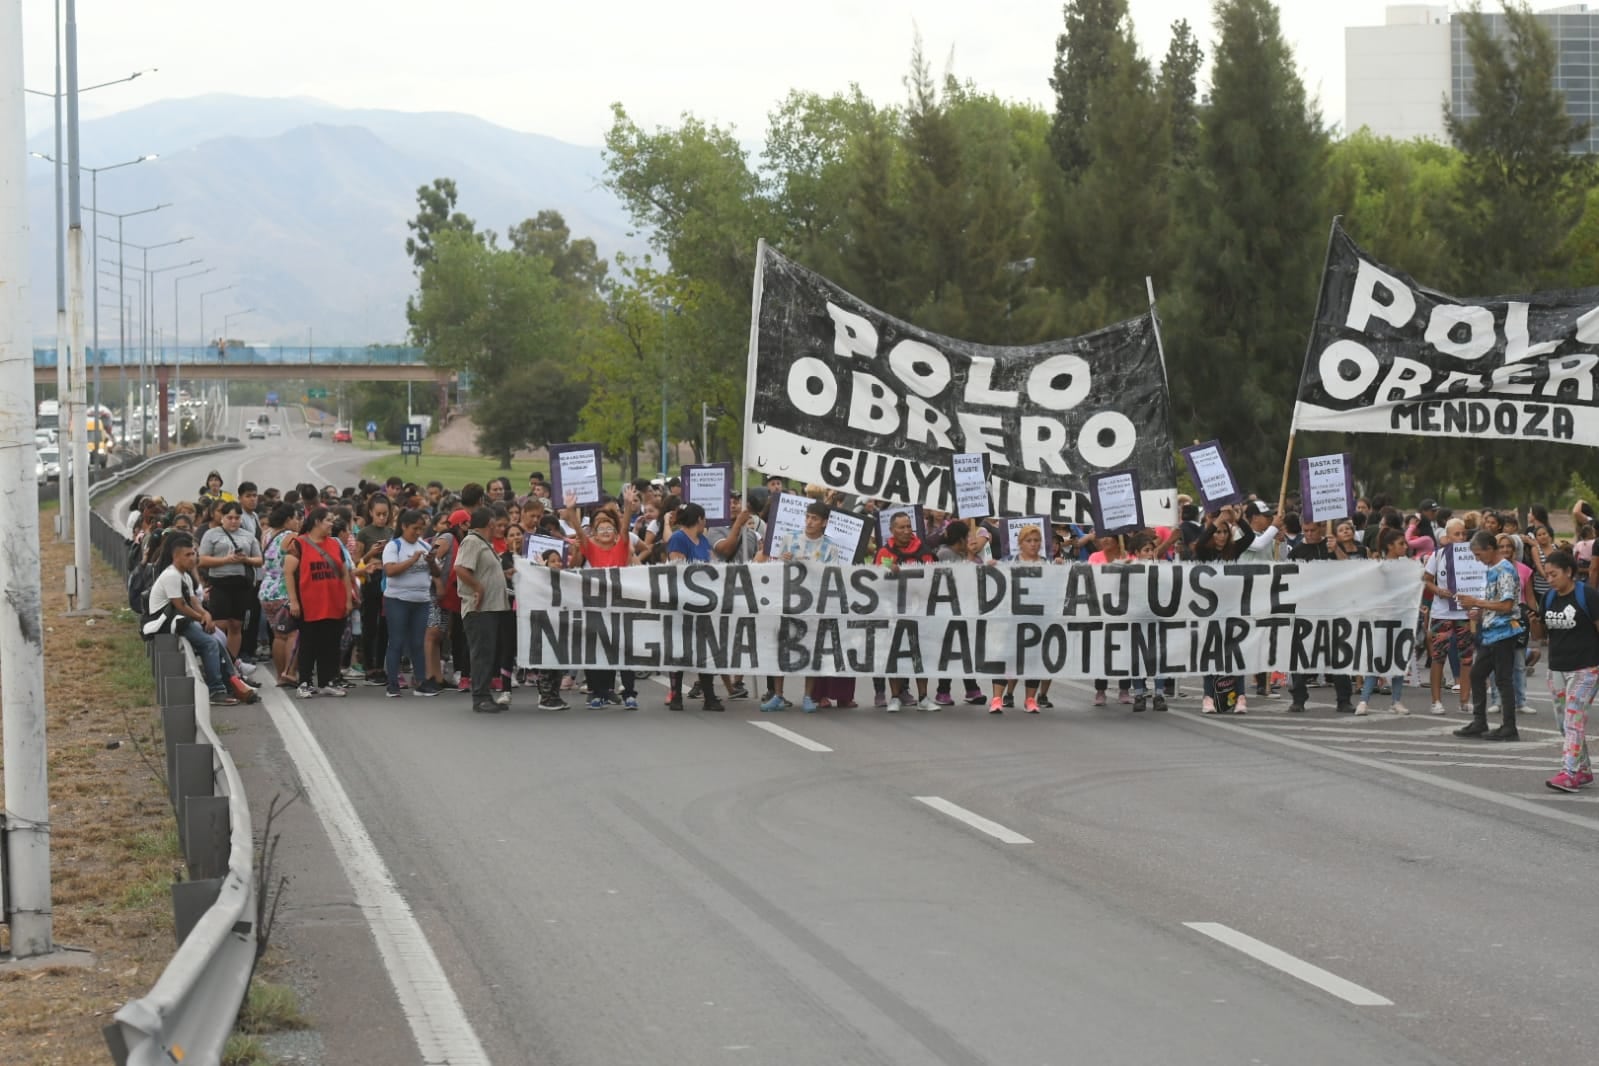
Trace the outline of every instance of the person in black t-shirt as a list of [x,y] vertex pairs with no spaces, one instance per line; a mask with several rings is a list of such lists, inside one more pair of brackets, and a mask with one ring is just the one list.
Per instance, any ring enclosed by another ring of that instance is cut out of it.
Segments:
[[1556,550],[1544,559],[1544,573],[1551,587],[1536,606],[1531,629],[1541,638],[1546,637],[1549,645],[1549,682],[1557,715],[1563,713],[1564,742],[1562,771],[1545,783],[1554,791],[1573,792],[1592,783],[1593,775],[1585,735],[1587,710],[1599,688],[1599,589],[1578,581],[1578,567],[1574,556],[1566,550]]

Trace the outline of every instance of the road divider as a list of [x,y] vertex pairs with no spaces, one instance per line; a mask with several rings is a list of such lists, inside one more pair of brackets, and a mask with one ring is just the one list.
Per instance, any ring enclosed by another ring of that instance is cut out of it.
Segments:
[[1392,1001],[1368,989],[1221,923],[1207,922],[1185,922],[1183,926],[1213,939],[1286,974],[1357,1006],[1393,1006]]

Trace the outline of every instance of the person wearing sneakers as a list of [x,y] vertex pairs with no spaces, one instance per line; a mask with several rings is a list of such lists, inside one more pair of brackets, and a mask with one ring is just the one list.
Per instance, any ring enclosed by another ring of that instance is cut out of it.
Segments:
[[[1405,535],[1397,529],[1383,529],[1379,534],[1376,541],[1377,558],[1389,561],[1407,559],[1409,549]],[[1375,675],[1367,675],[1364,680],[1360,699],[1353,712],[1358,716],[1368,716],[1370,711],[1370,701],[1375,693],[1379,678]],[[1409,710],[1401,703],[1405,676],[1401,673],[1390,677],[1391,713],[1398,715],[1407,715]]]
[[[1160,544],[1154,532],[1145,530],[1129,538],[1129,549],[1138,562],[1147,566],[1155,566],[1165,562],[1160,553]],[[1134,701],[1133,712],[1144,712],[1149,704],[1148,690],[1151,684],[1148,679],[1141,677],[1133,680]],[[1156,712],[1167,712],[1164,677],[1155,676],[1152,681],[1154,693],[1153,708]]]
[[[1043,552],[1043,530],[1040,526],[1030,524],[1022,527],[1016,539],[1017,550],[1015,554],[1005,561],[1009,564],[1036,566],[1048,565],[1052,562]],[[1006,697],[1013,694],[1016,683],[1015,678],[1004,682],[994,682],[993,694],[989,704],[989,713],[995,715],[1003,713]],[[1040,685],[1039,679],[1030,678],[1023,680],[1025,713],[1039,714],[1038,692]]]
[[[399,534],[381,548],[382,611],[387,627],[385,653],[386,695],[392,698],[400,697],[400,660],[402,655],[410,657],[414,696],[435,696],[443,689],[427,677],[425,637],[432,583],[440,571],[430,544],[421,537],[428,520],[421,510],[401,511],[398,521]],[[377,578],[374,573],[368,580],[375,583]]]
[[[702,505],[687,503],[663,515],[663,523],[671,532],[666,544],[668,562],[676,564],[710,564],[713,558],[713,544],[706,534],[706,517]],[[715,679],[712,674],[701,672],[699,678],[704,711],[723,712],[725,708],[715,692]],[[669,674],[670,686],[667,709],[677,711],[683,710],[683,672],[674,671]]]
[[162,539],[158,575],[150,587],[141,631],[147,639],[161,632],[171,633],[188,642],[200,660],[211,701],[215,704],[228,705],[255,701],[255,693],[233,670],[226,648],[226,635],[220,631],[198,598],[195,579],[199,557],[192,535],[174,531]]
[[[1516,605],[1521,593],[1519,576],[1509,560],[1500,557],[1497,540],[1493,534],[1481,530],[1471,541],[1472,553],[1488,569],[1482,596],[1462,595],[1457,597],[1461,605],[1475,614],[1479,622],[1478,649],[1470,675],[1474,713],[1472,722],[1454,732],[1462,737],[1478,736],[1491,741],[1518,741],[1514,696],[1514,656],[1519,650],[1517,640],[1521,626],[1517,619]],[[1487,678],[1493,676],[1500,693],[1503,708],[1501,725],[1491,732],[1487,726]]]
[[291,616],[298,621],[299,653],[296,674],[301,680],[297,693],[302,699],[314,696],[344,697],[345,689],[338,685],[341,641],[348,613],[354,601],[344,562],[344,553],[333,533],[334,515],[327,507],[316,506],[304,517],[300,535],[285,547],[284,578]]
[[[803,530],[786,532],[774,546],[774,555],[760,552],[754,557],[757,563],[770,562],[774,559],[786,562],[803,562],[819,566],[834,565],[840,561],[837,546],[826,538],[825,531],[832,510],[826,503],[814,502],[807,507]],[[761,712],[777,712],[783,710],[786,702],[783,697],[784,678],[773,677],[771,695],[760,706]],[[802,711],[813,714],[818,708],[814,695],[816,677],[808,676],[803,679]]]
[[509,591],[499,559],[492,542],[496,517],[492,507],[480,505],[471,512],[469,531],[458,548],[454,568],[462,605],[461,612],[474,670],[471,680],[473,711],[479,713],[498,713],[511,702],[509,690],[494,693],[491,683],[496,674],[495,665],[500,659],[498,644],[500,628],[499,612],[510,611]]
[[1429,713],[1442,716],[1446,711],[1441,699],[1443,668],[1447,660],[1460,683],[1461,713],[1471,712],[1471,692],[1467,681],[1472,669],[1475,650],[1466,609],[1450,597],[1446,586],[1440,579],[1446,574],[1447,554],[1454,544],[1466,542],[1466,530],[1463,520],[1451,519],[1445,524],[1441,547],[1427,559],[1422,579],[1430,600],[1427,631],[1432,703]]
[[1585,735],[1587,711],[1599,689],[1599,589],[1585,582],[1586,573],[1570,551],[1559,550],[1549,553],[1542,562],[1551,587],[1531,616],[1532,632],[1549,642],[1548,684],[1554,699],[1555,713],[1563,719],[1563,769],[1545,784],[1552,790],[1571,793],[1592,783],[1594,778]]
[[[623,511],[620,515],[613,506],[604,507],[594,514],[587,529],[583,524],[574,493],[566,492],[562,517],[574,530],[576,551],[586,565],[592,568],[624,567],[633,564],[634,558],[631,543],[621,532],[629,527],[638,507],[637,489],[628,484],[623,491]],[[596,710],[620,703],[630,710],[638,709],[635,674],[631,671],[620,672],[621,694],[616,691],[617,671],[604,669],[585,670],[591,697],[587,706]],[[552,709],[559,696],[549,700]]]
[[[890,519],[889,538],[876,555],[874,565],[895,570],[906,565],[927,565],[936,562],[936,554],[915,535],[913,518],[909,512],[897,512]],[[898,713],[906,701],[910,701],[909,681],[905,679],[887,679],[891,695],[886,702],[886,712]],[[913,704],[922,710],[935,711],[939,706],[928,695],[926,678],[916,680],[918,701]]]

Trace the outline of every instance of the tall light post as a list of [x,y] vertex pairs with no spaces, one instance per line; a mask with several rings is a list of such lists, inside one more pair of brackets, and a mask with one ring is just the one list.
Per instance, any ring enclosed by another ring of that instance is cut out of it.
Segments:
[[0,484],[0,602],[0,661],[0,734],[5,772],[3,802],[9,829],[0,846],[6,850],[9,889],[5,903],[11,956],[25,958],[45,955],[53,950],[50,855],[50,812],[43,652],[39,514],[36,499],[25,490],[36,455],[31,431],[35,424],[31,390],[14,384],[30,380],[32,356],[28,298],[28,223],[25,194],[26,131],[21,79],[24,58],[21,2],[0,2],[0,323],[0,373],[10,385],[0,392]]
[[[119,324],[119,351],[125,351],[128,344],[137,334],[136,326],[137,321],[131,314],[132,305],[127,302],[125,295],[125,285],[130,283],[140,287],[140,306],[142,311],[142,280],[138,278],[125,279],[117,271],[99,270],[97,276],[118,280],[118,286],[114,288],[107,285],[101,285],[102,290],[117,295],[119,303],[128,309],[121,318]],[[141,365],[139,401],[141,424],[141,442],[140,453],[144,452],[143,430],[146,417],[146,403]],[[103,264],[110,260],[101,260]]]
[[205,350],[209,344],[204,324],[205,299],[209,296],[218,294],[232,290],[236,285],[230,284],[202,293],[200,297],[200,324],[201,350]]
[[[156,212],[174,206],[168,202],[131,212],[121,213],[91,209],[96,216],[103,215],[117,219],[118,229],[116,241],[119,247],[118,268],[119,286],[125,285],[125,254],[123,232],[123,226],[125,219]],[[145,404],[146,373],[144,351],[141,344],[140,371],[140,391],[141,405]],[[119,288],[119,302],[125,302],[124,292]],[[143,314],[143,306],[141,301],[141,319]]]
[[[224,431],[228,423],[229,411],[229,384],[227,378],[222,378],[222,418],[221,425]],[[224,324],[222,338],[224,345],[229,337],[229,324],[233,318],[254,313],[256,309],[252,308],[229,313],[224,316]]]
[[[91,203],[90,210],[93,215],[92,236],[93,247],[98,248],[98,214],[97,182],[99,173],[123,168],[158,159],[158,154],[150,153],[122,163],[99,167],[79,166],[78,170],[87,171],[91,174]],[[93,316],[91,349],[97,354],[94,369],[94,406],[98,409],[101,404],[101,375],[100,368],[103,363],[103,354],[100,343],[99,320],[99,301],[95,302]],[[119,347],[119,394],[126,396],[126,369],[122,351]],[[31,152],[34,157],[53,163],[55,159],[42,153]]]
[[[125,247],[132,247],[142,252],[141,273],[144,280],[143,297],[146,305],[141,307],[141,318],[144,328],[141,344],[144,354],[153,351],[152,345],[154,316],[154,287],[151,283],[151,272],[148,261],[149,251],[175,246],[194,239],[188,236],[148,245],[143,245],[123,240],[119,229],[119,234],[116,242],[119,247],[119,264],[125,254]],[[166,451],[166,436],[161,433],[161,450]],[[160,411],[165,412],[165,397],[163,396]],[[146,359],[146,355],[141,353],[141,367]],[[104,237],[109,242],[112,238]]]
[[[215,267],[208,267],[202,270],[174,278],[174,305],[173,309],[174,321],[175,394],[181,397],[181,341],[180,318],[180,301],[179,286],[182,281],[202,276],[214,272]],[[198,373],[198,353],[195,372]],[[203,258],[194,262],[203,262]]]
[[[147,71],[137,71],[126,77],[103,82],[81,89],[76,86],[76,39],[75,6],[72,0],[68,2],[67,51],[70,85],[67,92],[62,92],[63,54],[61,1],[55,0],[55,91],[23,90],[29,93],[53,98],[55,135],[54,154],[55,231],[54,235],[57,303],[56,330],[58,409],[63,431],[72,434],[70,382],[67,329],[66,225],[64,220],[63,175],[69,161],[63,150],[63,99],[67,101],[69,111],[67,133],[70,137],[73,192],[76,196],[77,96],[81,93],[134,80]],[[60,540],[70,539],[74,508],[63,506],[59,513]]]

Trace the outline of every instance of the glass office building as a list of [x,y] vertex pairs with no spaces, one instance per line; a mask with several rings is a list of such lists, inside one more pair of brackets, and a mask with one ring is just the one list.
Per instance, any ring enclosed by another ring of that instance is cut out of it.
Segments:
[[[1558,55],[1556,86],[1565,96],[1567,112],[1574,118],[1590,124],[1588,140],[1573,145],[1573,151],[1599,152],[1599,95],[1596,91],[1599,74],[1599,11],[1593,11],[1584,3],[1538,12],[1537,18],[1553,37]],[[1473,69],[1468,49],[1466,27],[1457,15],[1451,22],[1451,100],[1454,113],[1466,118],[1474,115],[1469,96],[1473,81]],[[1506,37],[1508,31],[1503,13],[1484,13],[1496,37]]]

